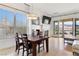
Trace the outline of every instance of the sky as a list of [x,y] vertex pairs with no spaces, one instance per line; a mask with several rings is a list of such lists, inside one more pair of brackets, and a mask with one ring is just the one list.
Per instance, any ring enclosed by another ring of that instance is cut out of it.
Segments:
[[[65,22],[64,25],[73,25],[73,22],[71,21],[67,21],[69,22]],[[79,21],[76,21],[76,25],[79,25]]]
[[14,15],[16,15],[16,19],[17,25],[25,25],[26,23],[26,16],[18,12],[14,13],[8,10],[2,9],[0,9],[0,22],[6,17],[9,23],[12,24],[13,24],[14,20]]
[[69,22],[64,22],[64,25],[72,25],[72,21],[67,21]]

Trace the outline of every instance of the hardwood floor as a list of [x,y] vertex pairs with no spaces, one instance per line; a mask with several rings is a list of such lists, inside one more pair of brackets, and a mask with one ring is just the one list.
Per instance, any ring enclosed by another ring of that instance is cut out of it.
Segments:
[[0,56],[5,56],[13,54],[15,51],[15,46],[12,46],[12,47],[0,49]]
[[71,45],[67,45],[65,48],[65,50],[70,51],[68,52],[73,52],[72,46]]
[[[57,49],[58,48],[54,49],[54,45],[52,44],[54,44],[53,40],[54,38],[53,38],[49,40],[49,52],[47,53],[44,51],[39,52],[41,53],[37,53],[37,56],[73,56],[72,51],[72,47],[70,46],[66,46],[65,49],[61,50]],[[12,46],[12,47],[1,49],[0,50],[0,56],[23,56],[20,54],[22,54],[22,50],[19,55],[17,55],[17,53],[15,51],[15,46]],[[57,39],[55,39],[55,40],[56,40]],[[56,44],[56,46],[57,46],[57,45]],[[26,54],[25,53],[25,55],[26,55]],[[31,56],[31,55],[30,54],[30,56]]]

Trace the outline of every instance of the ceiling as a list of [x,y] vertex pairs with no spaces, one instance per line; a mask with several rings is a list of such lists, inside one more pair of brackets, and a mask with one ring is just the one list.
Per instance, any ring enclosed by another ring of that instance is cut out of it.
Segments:
[[71,13],[74,12],[79,11],[79,3],[31,3],[28,5],[31,5],[32,12],[39,12],[40,10],[41,13],[45,13],[51,15],[51,16],[55,16],[67,13]]

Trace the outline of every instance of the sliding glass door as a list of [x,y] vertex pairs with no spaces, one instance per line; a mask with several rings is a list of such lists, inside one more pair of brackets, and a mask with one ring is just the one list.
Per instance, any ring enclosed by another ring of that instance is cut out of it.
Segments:
[[79,38],[79,20],[76,20],[76,37]]
[[73,21],[64,21],[64,37],[68,37],[66,38],[71,37],[73,36],[73,29],[72,31],[73,26],[71,25],[73,25]]

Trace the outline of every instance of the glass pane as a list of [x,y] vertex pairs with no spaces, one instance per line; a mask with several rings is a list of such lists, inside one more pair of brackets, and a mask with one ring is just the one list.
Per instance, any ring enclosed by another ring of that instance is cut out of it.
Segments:
[[59,29],[58,30],[59,27],[58,22],[54,22],[54,34],[56,34],[57,36]]
[[21,33],[26,33],[26,16],[20,13],[16,13],[16,32]]
[[62,36],[63,33],[62,28],[62,22],[59,22],[59,36]]
[[14,28],[13,22],[14,18],[14,16],[13,12],[7,10],[1,9],[0,10],[0,39],[7,39],[13,37],[14,32],[13,28]]
[[77,20],[76,23],[76,37],[78,37],[79,39],[79,20]]
[[72,26],[73,22],[71,21],[68,21],[64,22],[64,37],[72,37],[72,33],[73,35],[72,30]]

